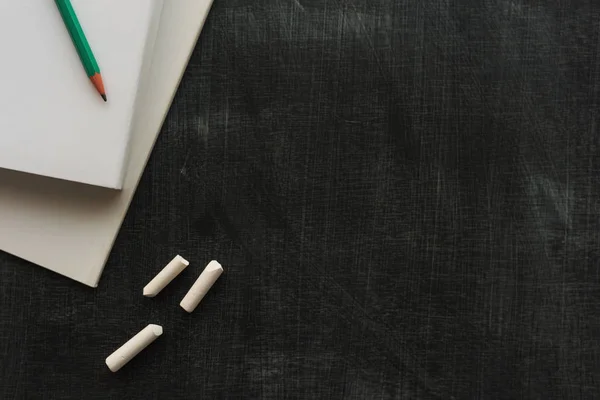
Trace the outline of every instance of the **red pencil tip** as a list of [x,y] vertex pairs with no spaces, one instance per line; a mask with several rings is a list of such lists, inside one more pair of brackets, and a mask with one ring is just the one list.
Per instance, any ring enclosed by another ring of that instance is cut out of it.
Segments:
[[107,101],[107,96],[105,94],[101,94],[101,96],[106,103]]

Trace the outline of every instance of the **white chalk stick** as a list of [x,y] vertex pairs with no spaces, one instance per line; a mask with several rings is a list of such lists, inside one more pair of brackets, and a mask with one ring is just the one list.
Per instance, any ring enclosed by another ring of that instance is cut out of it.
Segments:
[[223,272],[223,267],[216,261],[214,260],[209,263],[183,299],[180,304],[181,307],[189,313],[193,312],[198,305],[207,293]]
[[179,255],[178,255],[161,270],[143,289],[143,295],[147,297],[155,297],[161,291],[176,277],[189,265],[189,262]]
[[106,364],[112,372],[116,372],[120,369],[150,344],[163,334],[163,329],[160,325],[150,324],[124,344],[108,357],[106,359]]

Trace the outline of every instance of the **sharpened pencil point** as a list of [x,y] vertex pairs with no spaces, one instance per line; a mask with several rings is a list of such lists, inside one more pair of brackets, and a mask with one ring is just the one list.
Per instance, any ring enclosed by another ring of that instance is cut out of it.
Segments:
[[97,90],[105,102],[107,101],[106,92],[105,90],[103,81],[101,73],[97,73],[90,77],[90,79]]

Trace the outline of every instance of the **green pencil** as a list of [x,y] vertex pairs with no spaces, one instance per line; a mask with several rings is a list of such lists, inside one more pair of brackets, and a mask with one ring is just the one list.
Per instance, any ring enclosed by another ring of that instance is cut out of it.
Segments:
[[105,102],[107,100],[102,77],[99,67],[79,22],[70,0],[55,0],[56,4],[80,58],[87,75]]

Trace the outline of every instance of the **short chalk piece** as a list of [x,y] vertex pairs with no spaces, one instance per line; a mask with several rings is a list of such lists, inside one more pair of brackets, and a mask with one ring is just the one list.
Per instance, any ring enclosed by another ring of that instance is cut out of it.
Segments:
[[112,372],[116,372],[119,370],[150,344],[163,334],[163,329],[161,325],[150,324],[119,348],[106,359],[106,363],[108,367]]
[[179,255],[177,255],[174,259],[165,266],[143,289],[143,295],[146,297],[155,297],[159,293],[176,277],[189,265],[189,262]]
[[189,313],[193,312],[223,272],[223,267],[216,261],[214,260],[209,263],[190,289],[181,302],[180,306]]

